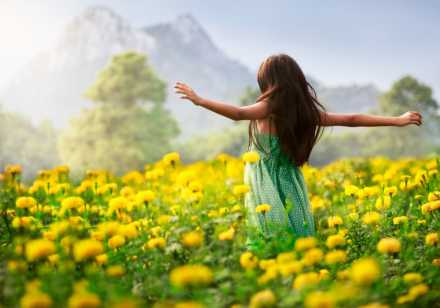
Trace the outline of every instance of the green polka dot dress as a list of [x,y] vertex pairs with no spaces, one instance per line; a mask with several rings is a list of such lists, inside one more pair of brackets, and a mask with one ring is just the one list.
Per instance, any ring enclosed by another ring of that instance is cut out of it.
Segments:
[[[264,234],[269,234],[276,230],[282,229],[299,237],[313,235],[315,235],[315,226],[307,193],[307,189],[301,169],[290,162],[287,157],[281,150],[278,137],[274,135],[263,133],[259,133],[254,137],[258,138],[258,142],[269,155],[259,149],[253,143],[250,150],[257,151],[260,156],[260,160],[255,163],[246,163],[244,173],[244,183],[250,186],[250,191],[246,193],[244,202],[247,212],[247,224],[253,232]],[[256,207],[261,204],[267,204],[271,205],[271,209],[265,213],[256,213]],[[247,247],[252,246],[252,241],[248,236],[247,243]]]

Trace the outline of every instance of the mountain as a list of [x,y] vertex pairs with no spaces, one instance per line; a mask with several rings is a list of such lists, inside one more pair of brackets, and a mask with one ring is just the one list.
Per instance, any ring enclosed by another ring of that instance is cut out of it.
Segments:
[[[223,52],[213,41],[200,24],[189,14],[178,16],[175,20],[138,29],[133,28],[128,22],[108,8],[102,7],[91,7],[73,19],[64,29],[53,47],[36,55],[8,85],[0,93],[0,100],[7,109],[28,114],[35,124],[45,118],[51,119],[55,127],[64,128],[71,117],[77,115],[82,108],[92,106],[92,103],[84,99],[82,95],[89,85],[93,83],[98,73],[110,60],[113,55],[130,50],[146,54],[150,63],[160,77],[168,83],[168,94],[166,105],[178,121],[184,138],[201,131],[206,132],[224,127],[230,121],[194,106],[190,102],[180,100],[173,90],[174,82],[178,80],[188,83],[202,95],[221,100],[228,100],[239,103],[237,99],[247,85],[256,86],[255,73]],[[318,83],[318,93],[329,106],[341,106],[340,110],[347,110],[348,106],[356,110],[376,105],[378,91],[369,86],[354,86],[329,88]]]

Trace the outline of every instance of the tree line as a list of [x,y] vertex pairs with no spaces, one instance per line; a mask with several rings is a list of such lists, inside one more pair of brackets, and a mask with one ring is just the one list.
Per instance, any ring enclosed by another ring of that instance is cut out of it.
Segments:
[[[0,167],[10,164],[21,164],[24,168],[28,178],[32,178],[39,170],[53,167],[60,164],[67,164],[76,176],[80,176],[88,169],[106,169],[118,176],[130,170],[142,170],[145,164],[153,162],[169,151],[179,151],[186,162],[212,158],[220,152],[239,155],[247,149],[248,138],[247,131],[247,122],[239,122],[221,131],[193,137],[183,142],[176,143],[176,138],[180,132],[177,122],[166,108],[164,103],[166,98],[166,83],[160,79],[150,65],[147,56],[130,51],[113,57],[110,62],[98,75],[96,81],[83,93],[84,97],[93,102],[93,106],[82,110],[80,114],[72,118],[67,128],[57,132],[48,120],[36,126],[25,116],[0,109]],[[422,113],[425,123],[420,127],[411,126],[402,128],[389,127],[371,128],[358,132],[351,130],[341,133],[325,133],[314,150],[311,159],[312,164],[321,165],[348,156],[384,155],[393,158],[405,156],[417,156],[440,152],[440,124],[439,105],[433,97],[431,88],[411,76],[405,76],[395,82],[390,89],[381,96],[379,106],[370,112],[376,114],[399,115],[409,110],[416,110]],[[254,103],[260,93],[258,89],[247,87],[238,103],[244,105]]]

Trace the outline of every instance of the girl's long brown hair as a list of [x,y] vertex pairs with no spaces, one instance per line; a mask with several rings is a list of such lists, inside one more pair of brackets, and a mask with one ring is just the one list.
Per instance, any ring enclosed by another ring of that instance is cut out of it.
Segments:
[[[308,162],[312,149],[322,134],[323,130],[323,126],[321,120],[320,111],[325,111],[324,106],[318,101],[316,93],[314,89],[306,79],[304,74],[296,61],[286,54],[278,54],[268,57],[260,66],[257,77],[261,93],[256,102],[266,100],[269,104],[269,124],[272,125],[272,120],[280,143],[281,149],[292,162],[299,167]],[[248,148],[253,142],[259,149],[263,149],[255,138],[257,130],[256,121],[252,120],[249,124],[249,141]]]

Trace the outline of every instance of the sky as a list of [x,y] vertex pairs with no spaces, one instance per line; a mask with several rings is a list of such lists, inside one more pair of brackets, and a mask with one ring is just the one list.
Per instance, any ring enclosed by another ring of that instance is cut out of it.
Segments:
[[263,59],[272,53],[285,52],[294,57],[307,74],[330,86],[373,83],[382,90],[388,89],[393,82],[408,73],[434,88],[435,97],[440,98],[440,1],[431,0],[421,1],[390,0],[386,1],[342,1],[311,0],[305,1],[283,0],[262,1],[258,0],[229,0],[221,1],[199,0],[108,0],[104,1],[94,0],[0,0],[0,88],[39,51],[50,48],[72,18],[90,6],[107,6],[126,19],[136,28],[172,20],[179,14],[190,13],[196,18],[211,37],[215,44],[231,57],[256,70]]

